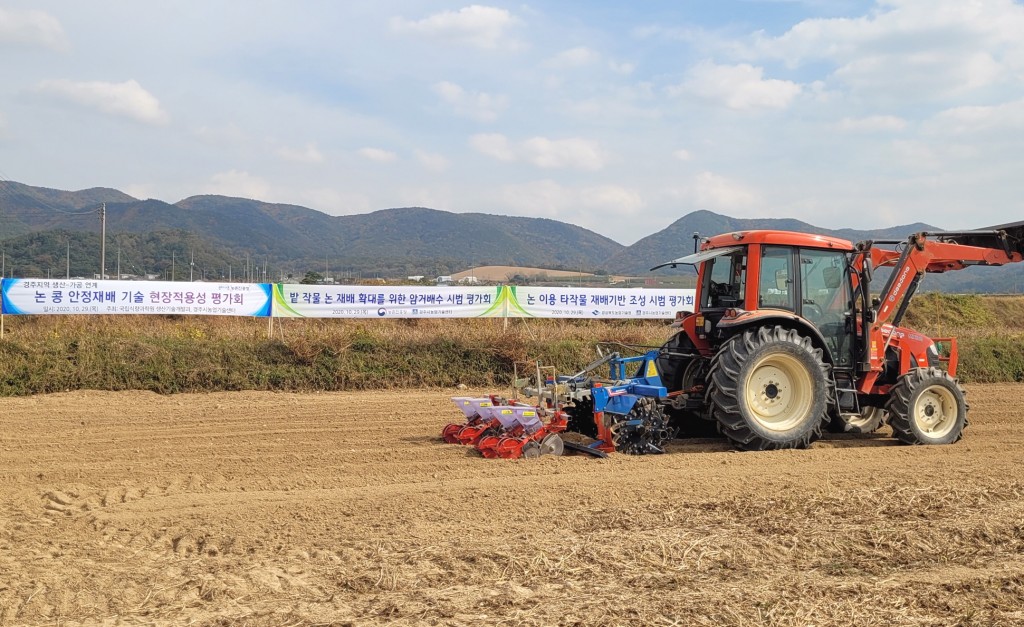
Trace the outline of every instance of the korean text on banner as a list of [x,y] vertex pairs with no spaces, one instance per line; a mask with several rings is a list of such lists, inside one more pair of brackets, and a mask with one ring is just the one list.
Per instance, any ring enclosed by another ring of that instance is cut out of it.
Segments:
[[504,298],[508,288],[501,286],[482,287],[366,286],[339,286],[292,284],[274,284],[274,317],[360,318],[446,318],[503,317],[505,312]]
[[509,298],[508,317],[566,318],[629,318],[672,319],[679,310],[694,309],[695,289],[642,289],[539,287],[522,286],[510,288],[513,292]]
[[2,313],[7,314],[165,314],[212,315],[268,317],[271,309],[271,288],[269,284],[186,282],[148,282],[103,280],[25,279],[2,279]]

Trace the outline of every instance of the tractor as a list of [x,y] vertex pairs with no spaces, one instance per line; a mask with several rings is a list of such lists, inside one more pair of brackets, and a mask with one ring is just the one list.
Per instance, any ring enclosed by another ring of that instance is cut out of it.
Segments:
[[[960,439],[967,422],[968,404],[956,376],[958,359],[956,338],[933,338],[899,325],[925,273],[958,270],[974,265],[997,266],[1021,261],[1024,254],[1024,221],[977,231],[915,233],[905,240],[851,242],[837,238],[774,230],[754,230],[724,234],[697,240],[702,245],[692,254],[651,268],[688,264],[697,267],[698,281],[694,311],[679,312],[674,325],[679,329],[661,349],[656,364],[668,393],[663,402],[672,424],[691,434],[713,428],[742,450],[803,449],[819,438],[824,430],[869,433],[888,423],[897,439],[907,444],[950,444]],[[874,291],[873,276],[878,268],[891,268],[880,289]]]

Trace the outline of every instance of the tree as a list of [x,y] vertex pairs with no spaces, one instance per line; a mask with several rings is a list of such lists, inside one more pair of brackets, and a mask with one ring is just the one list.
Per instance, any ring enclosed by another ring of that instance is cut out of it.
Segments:
[[308,271],[303,278],[300,283],[303,284],[320,284],[323,280],[323,276],[319,273],[315,271]]

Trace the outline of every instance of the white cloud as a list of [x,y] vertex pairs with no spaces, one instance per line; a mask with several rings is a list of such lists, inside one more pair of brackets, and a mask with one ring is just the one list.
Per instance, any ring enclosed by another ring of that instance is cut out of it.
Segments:
[[209,146],[240,145],[244,144],[250,140],[250,137],[233,122],[227,125],[214,127],[208,126],[203,126],[199,127],[193,131],[194,136],[201,142]]
[[965,56],[947,56],[927,51],[918,51],[910,54],[865,54],[859,58],[850,60],[835,71],[834,76],[854,90],[883,94],[889,97],[916,98],[921,96],[944,97],[992,84],[1004,70],[991,56],[984,52]]
[[232,169],[232,170],[215,174],[204,187],[203,193],[262,200],[267,201],[271,195],[271,187],[268,182],[247,172]]
[[927,122],[927,129],[934,133],[959,134],[972,134],[992,132],[999,133],[1024,130],[1024,99],[991,106],[960,106],[942,111]]
[[608,65],[609,70],[616,74],[625,75],[632,74],[635,69],[635,64],[627,62],[620,62],[609,60]]
[[896,161],[901,167],[911,170],[936,170],[940,168],[942,160],[933,147],[926,142],[915,140],[900,140],[892,142],[891,149]]
[[504,135],[491,133],[492,134],[477,134],[470,137],[469,143],[472,148],[485,155],[491,157],[500,161],[511,162],[516,160],[516,156],[508,139]]
[[312,164],[324,163],[324,156],[313,142],[309,142],[303,148],[281,147],[278,151],[278,155],[285,160],[299,163]]
[[453,82],[443,81],[433,85],[433,90],[446,104],[450,105],[456,114],[483,122],[492,122],[508,107],[508,97],[503,95],[493,95],[481,92],[469,92]]
[[838,125],[839,130],[847,132],[869,132],[902,131],[906,126],[906,120],[898,116],[886,115],[876,115],[859,118],[846,117],[841,120]]
[[452,190],[445,185],[434,187],[421,187],[403,188],[399,190],[398,196],[402,206],[412,206],[425,207],[446,210],[452,206]]
[[545,169],[560,169],[567,168],[592,171],[599,170],[607,164],[608,156],[596,141],[579,138],[551,139],[544,137],[536,137],[514,144],[501,134],[478,134],[470,137],[470,145],[480,153],[505,162],[526,162]]
[[580,46],[564,50],[543,62],[543,66],[553,69],[563,70],[577,68],[595,63],[602,57],[599,53],[585,46]]
[[614,185],[604,185],[600,186],[582,188],[579,192],[580,203],[585,208],[599,211],[618,216],[625,216],[634,215],[645,206],[645,202],[640,193],[632,189]]
[[118,83],[94,81],[88,82],[79,82],[61,79],[40,81],[36,87],[37,91],[67,102],[115,116],[124,117],[147,124],[164,125],[169,122],[169,116],[160,106],[159,100],[134,80]]
[[669,89],[670,95],[689,94],[738,110],[767,109],[785,109],[801,91],[801,86],[790,81],[763,78],[764,69],[747,64],[731,65],[719,65],[709,61],[702,61],[691,68],[685,81],[680,85]]
[[685,149],[676,149],[672,154],[675,159],[682,161],[689,161],[693,159],[691,152]]
[[668,27],[661,25],[648,25],[646,26],[636,27],[631,30],[631,35],[638,39],[662,39],[695,43],[709,39],[709,34],[697,27]]
[[618,126],[622,128],[635,128],[642,123],[661,119],[665,114],[661,98],[655,92],[652,84],[645,82],[626,85],[611,85],[603,86],[589,97],[578,98],[576,93],[567,94],[570,99],[556,103],[558,113],[582,125],[593,125],[599,127]]
[[397,160],[397,155],[393,152],[378,148],[372,147],[364,147],[358,151],[358,154],[370,161],[378,163],[389,163]]
[[757,199],[757,195],[739,183],[710,172],[702,172],[696,178],[694,183],[695,199],[702,208],[710,208],[729,211],[753,206]]
[[418,162],[427,170],[434,173],[440,173],[445,171],[449,166],[449,160],[441,154],[431,153],[419,150],[416,150],[415,155]]
[[619,217],[638,214],[646,205],[641,193],[627,187],[612,185],[575,187],[562,185],[550,179],[545,179],[521,184],[507,185],[501,188],[500,202],[524,215],[557,219],[580,225],[591,223],[591,227],[599,226],[607,216]]
[[409,33],[456,43],[466,44],[483,49],[517,48],[521,45],[509,36],[508,32],[521,22],[506,9],[477,5],[472,5],[455,11],[446,11],[434,14],[420,20],[409,20],[402,17],[391,18],[391,27],[394,32],[402,34]]
[[373,207],[368,196],[355,192],[340,192],[333,188],[320,187],[316,188],[307,188],[297,191],[290,202],[296,202],[332,215],[344,215],[364,213],[372,211]]
[[143,183],[135,183],[133,184],[123,185],[119,187],[121,191],[137,199],[151,199],[155,198],[155,193],[151,185]]
[[708,171],[704,171],[695,176],[688,186],[680,189],[667,190],[667,195],[675,201],[694,205],[696,208],[714,211],[728,212],[753,208],[758,201],[758,194],[751,190],[746,186],[738,182]]
[[68,49],[69,45],[63,29],[59,21],[46,12],[35,10],[19,11],[0,8],[0,45],[6,44],[37,45],[60,51]]
[[597,142],[579,138],[573,138],[554,140],[543,137],[537,137],[526,140],[522,145],[522,152],[525,159],[536,166],[549,169],[570,168],[585,170],[600,170],[607,162],[608,158]]
[[837,65],[834,76],[851,88],[907,98],[948,96],[1006,81],[1016,81],[1024,67],[1024,6],[1012,0],[879,0],[877,7],[866,16],[850,18],[810,19],[798,23],[780,37],[768,37],[761,33],[756,34],[750,54],[756,57],[779,58],[794,66],[822,59],[834,61]]

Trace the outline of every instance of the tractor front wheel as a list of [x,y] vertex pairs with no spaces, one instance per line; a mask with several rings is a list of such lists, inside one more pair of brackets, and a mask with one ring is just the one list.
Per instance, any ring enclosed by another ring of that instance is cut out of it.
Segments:
[[709,374],[708,401],[724,435],[740,448],[750,450],[804,448],[819,437],[828,418],[827,411],[832,392],[828,366],[823,360],[822,351],[795,330],[775,326],[749,329],[727,341],[713,359]]
[[907,444],[950,444],[959,440],[967,423],[967,412],[969,408],[965,398],[965,392],[956,379],[940,368],[916,368],[901,376],[890,392],[890,398],[886,406],[890,425],[896,438]]

